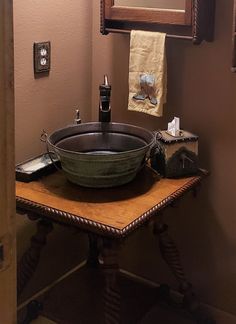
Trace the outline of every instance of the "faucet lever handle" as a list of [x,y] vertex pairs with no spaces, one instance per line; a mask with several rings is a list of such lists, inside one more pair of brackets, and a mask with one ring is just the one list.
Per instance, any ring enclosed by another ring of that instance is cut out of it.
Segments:
[[108,77],[107,75],[104,75],[104,84],[105,86],[109,86]]

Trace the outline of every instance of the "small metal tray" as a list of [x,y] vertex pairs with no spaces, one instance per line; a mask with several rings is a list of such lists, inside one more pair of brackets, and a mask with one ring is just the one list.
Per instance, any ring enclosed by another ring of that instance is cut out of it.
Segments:
[[[55,155],[55,154],[50,152],[50,157],[48,153],[45,153],[16,165],[15,171],[16,175],[16,179],[17,181],[28,182],[34,181],[43,176],[53,172],[56,171],[56,166],[59,167],[60,163],[58,159]],[[51,158],[51,156],[53,158],[53,162]]]

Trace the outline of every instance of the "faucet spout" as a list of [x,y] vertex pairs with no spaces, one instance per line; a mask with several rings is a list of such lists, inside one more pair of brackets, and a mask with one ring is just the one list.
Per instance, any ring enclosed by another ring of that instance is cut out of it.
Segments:
[[110,103],[111,91],[111,85],[109,85],[108,78],[106,74],[104,77],[104,82],[99,88],[100,94],[99,113],[99,122],[110,122],[111,118],[111,107]]

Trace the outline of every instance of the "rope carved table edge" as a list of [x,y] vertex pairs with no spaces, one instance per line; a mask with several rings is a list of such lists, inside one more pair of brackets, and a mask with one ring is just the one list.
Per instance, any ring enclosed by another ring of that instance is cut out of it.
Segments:
[[31,212],[41,217],[45,217],[60,223],[77,226],[86,231],[93,232],[101,235],[105,235],[114,238],[122,238],[126,236],[130,233],[149,220],[165,208],[170,205],[175,201],[180,198],[187,192],[194,189],[202,180],[202,179],[208,175],[207,171],[202,170],[200,175],[196,176],[192,180],[153,207],[139,217],[121,230],[98,222],[90,220],[78,215],[71,214],[55,208],[49,207],[40,203],[36,203],[30,200],[20,197],[16,196],[16,206],[20,211],[25,210],[26,213]]

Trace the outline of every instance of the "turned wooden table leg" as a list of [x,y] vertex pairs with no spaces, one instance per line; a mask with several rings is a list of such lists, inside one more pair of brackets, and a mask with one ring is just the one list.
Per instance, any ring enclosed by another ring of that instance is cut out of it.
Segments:
[[100,254],[98,243],[98,236],[94,234],[89,233],[88,235],[89,241],[89,253],[87,261],[87,266],[91,267],[96,268],[99,266],[99,252]]
[[187,281],[181,262],[178,250],[174,242],[168,233],[168,226],[160,222],[158,223],[156,222],[154,226],[154,234],[158,236],[160,251],[163,258],[176,278],[179,283],[179,290],[183,295],[183,304],[187,309],[194,317],[198,323],[205,324],[215,323],[213,319],[200,308],[200,304],[195,295],[193,291],[192,285]]
[[120,307],[121,309],[120,300],[120,293],[119,288],[117,282],[117,276],[119,269],[118,260],[118,256],[119,244],[111,240],[104,239],[103,242],[102,256],[103,262],[103,271],[105,276],[104,299],[104,324],[116,324],[120,323]]
[[29,324],[34,320],[38,318],[40,312],[42,311],[43,307],[41,303],[36,300],[32,300],[27,306],[27,313],[25,319],[19,324]]
[[19,262],[17,266],[17,293],[19,298],[22,291],[34,273],[38,264],[40,257],[41,251],[44,245],[46,244],[47,236],[53,229],[52,223],[50,221],[42,219],[43,220],[38,221],[37,226],[37,231],[35,235],[31,239],[31,244],[28,250],[24,254]]
[[154,234],[158,236],[160,250],[162,257],[167,264],[179,283],[179,288],[180,292],[184,294],[184,302],[190,311],[193,311],[200,306],[192,290],[192,286],[186,279],[183,268],[181,264],[179,253],[176,246],[174,242],[168,233],[168,225],[161,223],[155,223],[154,228]]

